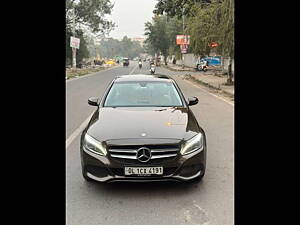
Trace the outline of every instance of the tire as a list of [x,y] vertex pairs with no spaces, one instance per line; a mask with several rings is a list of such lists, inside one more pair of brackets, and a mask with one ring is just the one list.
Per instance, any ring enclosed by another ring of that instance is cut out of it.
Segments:
[[197,65],[198,72],[199,71],[201,71],[202,70],[200,65]]

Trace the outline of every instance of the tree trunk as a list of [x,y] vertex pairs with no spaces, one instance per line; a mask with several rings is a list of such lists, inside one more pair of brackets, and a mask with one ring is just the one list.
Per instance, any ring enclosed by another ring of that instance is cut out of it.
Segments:
[[229,85],[233,85],[232,76],[232,61],[231,56],[229,60],[228,71],[228,75],[227,84]]

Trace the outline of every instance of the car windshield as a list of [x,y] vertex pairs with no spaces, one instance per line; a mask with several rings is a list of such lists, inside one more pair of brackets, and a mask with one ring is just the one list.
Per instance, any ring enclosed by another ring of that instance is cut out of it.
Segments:
[[144,81],[131,81],[129,82],[118,82],[114,83],[107,96],[103,107],[183,107],[182,102],[177,90],[172,82]]

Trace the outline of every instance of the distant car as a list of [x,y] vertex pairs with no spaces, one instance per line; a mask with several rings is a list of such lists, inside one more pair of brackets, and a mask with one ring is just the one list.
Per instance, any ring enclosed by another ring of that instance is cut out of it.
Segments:
[[119,76],[112,81],[102,99],[95,97],[89,99],[87,103],[97,107],[91,119],[81,135],[80,148],[82,171],[83,177],[88,181],[110,182],[117,181],[165,181],[169,180],[178,181],[200,181],[205,174],[206,162],[206,138],[204,130],[200,127],[190,107],[198,103],[197,97],[185,98],[174,80],[168,76],[158,75],[143,75],[139,74]]
[[123,66],[129,66],[129,59],[128,58],[124,58],[123,61]]

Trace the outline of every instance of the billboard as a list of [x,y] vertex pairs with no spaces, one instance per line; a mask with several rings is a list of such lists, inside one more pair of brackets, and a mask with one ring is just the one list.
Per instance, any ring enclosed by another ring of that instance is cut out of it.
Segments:
[[80,39],[78,38],[76,38],[72,36],[70,38],[70,47],[79,49],[80,43]]
[[179,45],[189,45],[190,43],[190,35],[177,35],[176,38],[176,44]]

